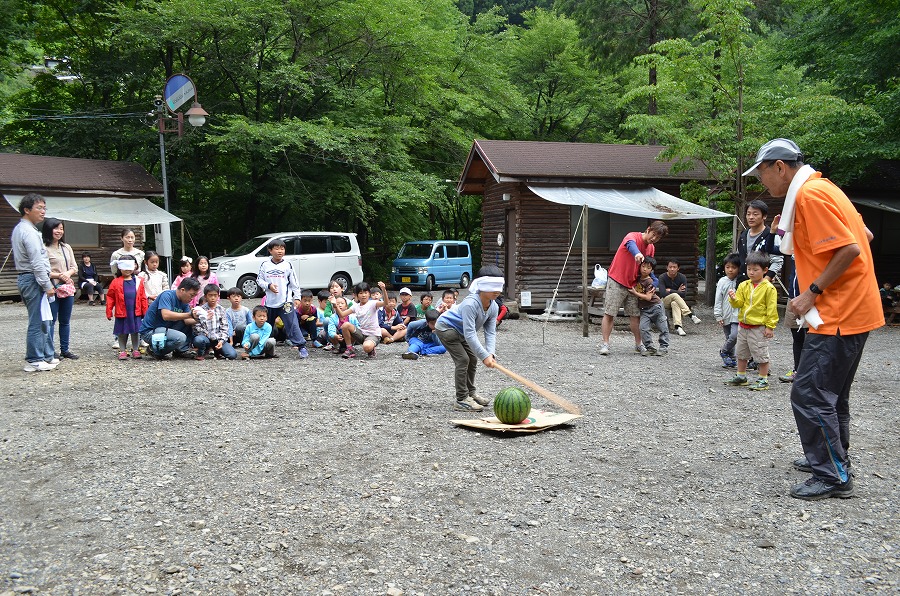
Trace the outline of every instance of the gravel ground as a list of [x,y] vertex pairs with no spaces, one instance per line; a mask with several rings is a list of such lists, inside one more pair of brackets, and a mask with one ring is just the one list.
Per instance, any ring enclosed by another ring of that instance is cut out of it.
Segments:
[[[637,358],[624,331],[615,331],[611,357],[597,355],[599,325],[583,339],[580,324],[509,321],[501,328],[497,354],[507,367],[584,406],[585,418],[538,434],[507,436],[457,428],[448,420],[472,415],[452,411],[451,360],[446,356],[405,362],[402,345],[381,346],[376,361],[344,361],[319,350],[303,362],[281,347],[278,361],[116,361],[108,323],[99,307],[76,306],[72,348],[82,356],[49,373],[22,373],[24,307],[0,304],[0,326],[9,331],[0,338],[0,594],[513,594],[718,593],[783,594],[900,593],[900,515],[897,328],[872,333],[853,389],[853,453],[858,497],[810,503],[788,497],[789,486],[806,479],[789,464],[800,452],[786,384],[762,394],[722,386],[728,375],[716,357],[721,338],[708,309],[696,309],[704,321],[673,341],[667,358]],[[499,372],[479,368],[479,392],[492,395],[513,382]],[[776,374],[790,362],[790,333],[780,329],[772,348]],[[537,406],[555,409],[536,395]]]

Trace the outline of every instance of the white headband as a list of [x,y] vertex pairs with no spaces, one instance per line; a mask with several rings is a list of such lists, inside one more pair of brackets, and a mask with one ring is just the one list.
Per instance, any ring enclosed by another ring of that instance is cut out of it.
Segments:
[[123,270],[133,271],[136,267],[136,262],[132,260],[128,259],[124,259],[122,260],[118,260],[116,263],[118,269]]
[[485,276],[483,277],[475,278],[471,283],[469,287],[470,293],[476,293],[481,291],[488,292],[502,292],[505,281],[503,277]]

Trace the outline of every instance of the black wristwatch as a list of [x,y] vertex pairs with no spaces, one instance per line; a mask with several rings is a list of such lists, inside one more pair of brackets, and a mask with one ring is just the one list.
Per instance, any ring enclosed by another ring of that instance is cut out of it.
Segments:
[[818,287],[815,283],[811,283],[809,287],[809,289],[812,293],[820,295],[823,294],[823,290]]

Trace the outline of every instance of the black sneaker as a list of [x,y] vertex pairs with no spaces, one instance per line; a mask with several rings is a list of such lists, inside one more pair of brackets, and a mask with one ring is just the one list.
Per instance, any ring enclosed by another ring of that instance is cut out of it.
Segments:
[[420,357],[417,353],[411,352],[406,352],[400,356],[404,359],[411,360],[416,360]]
[[804,500],[814,501],[833,497],[838,498],[849,498],[854,495],[855,489],[852,478],[841,484],[831,484],[813,476],[803,483],[796,485],[791,489],[790,494],[792,497]]
[[[792,464],[794,468],[800,471],[808,473],[813,473],[813,470],[806,457],[806,456],[793,460]],[[847,470],[851,477],[855,477],[855,473],[852,469],[852,463],[848,456],[847,465]]]

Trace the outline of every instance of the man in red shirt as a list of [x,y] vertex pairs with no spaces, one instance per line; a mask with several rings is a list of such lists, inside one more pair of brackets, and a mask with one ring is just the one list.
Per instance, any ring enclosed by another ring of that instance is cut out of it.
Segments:
[[742,175],[756,175],[773,197],[786,197],[784,210],[779,223],[779,233],[784,235],[779,249],[785,254],[794,254],[800,294],[790,301],[791,310],[804,316],[811,326],[805,340],[791,394],[791,401],[805,457],[794,461],[795,468],[813,473],[808,480],[791,488],[791,496],[809,501],[832,497],[847,498],[855,494],[847,450],[849,446],[849,393],[869,331],[885,325],[869,243],[873,237],[845,193],[810,166],[804,165],[802,152],[794,142],[787,139],[774,139],[760,148],[754,165]]
[[644,259],[655,255],[655,244],[667,235],[669,228],[661,221],[653,221],[644,232],[631,232],[624,237],[610,265],[604,303],[604,313],[602,321],[602,342],[600,348],[600,355],[609,355],[609,343],[615,317],[620,307],[624,307],[625,314],[629,317],[630,328],[634,336],[636,352],[640,352],[642,344],[639,327],[640,315],[636,296],[629,292],[639,278],[640,266]]

